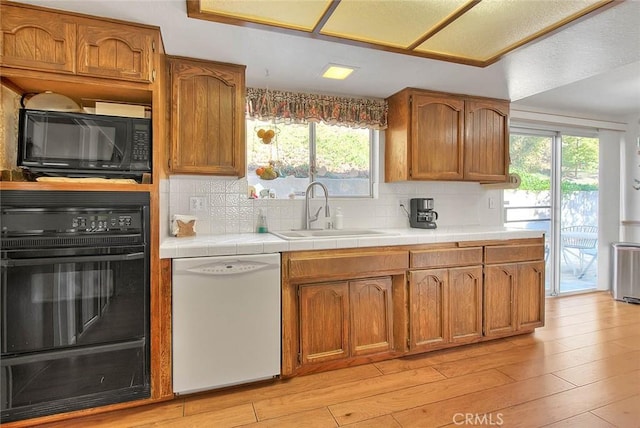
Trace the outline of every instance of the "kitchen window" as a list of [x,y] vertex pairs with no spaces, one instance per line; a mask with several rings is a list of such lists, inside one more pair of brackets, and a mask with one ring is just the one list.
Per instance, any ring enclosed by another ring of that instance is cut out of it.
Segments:
[[339,197],[372,197],[372,174],[373,144],[378,131],[365,128],[355,128],[328,124],[321,122],[297,123],[279,123],[257,120],[246,120],[247,156],[247,174],[251,197],[266,198],[293,199],[303,197],[308,184],[314,181],[319,181],[326,185],[332,198]]

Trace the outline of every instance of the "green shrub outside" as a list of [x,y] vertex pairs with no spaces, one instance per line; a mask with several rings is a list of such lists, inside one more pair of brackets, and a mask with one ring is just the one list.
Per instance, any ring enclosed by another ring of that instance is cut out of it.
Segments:
[[[550,189],[550,180],[549,178],[539,174],[531,173],[515,170],[512,168],[511,173],[517,173],[521,178],[521,184],[518,190],[535,191],[544,191]],[[578,183],[564,181],[561,185],[561,190],[566,193],[568,192],[587,191],[599,191],[598,185],[594,184]]]

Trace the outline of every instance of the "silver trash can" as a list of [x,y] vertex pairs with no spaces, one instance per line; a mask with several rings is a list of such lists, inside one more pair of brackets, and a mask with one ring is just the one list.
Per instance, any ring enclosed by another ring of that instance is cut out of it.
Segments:
[[614,299],[634,303],[640,303],[640,243],[626,243],[622,242],[612,244],[613,249],[612,254],[613,278],[612,290]]

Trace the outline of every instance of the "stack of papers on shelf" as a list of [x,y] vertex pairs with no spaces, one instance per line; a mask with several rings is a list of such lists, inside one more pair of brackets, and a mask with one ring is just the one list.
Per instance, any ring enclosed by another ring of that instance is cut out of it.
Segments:
[[104,102],[97,101],[95,104],[95,114],[104,115],[119,116],[128,117],[145,118],[145,106],[141,105]]

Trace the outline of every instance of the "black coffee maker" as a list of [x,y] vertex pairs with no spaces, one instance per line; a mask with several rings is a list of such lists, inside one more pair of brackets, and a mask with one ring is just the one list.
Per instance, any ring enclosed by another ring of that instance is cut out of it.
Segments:
[[435,222],[438,218],[438,213],[433,210],[434,206],[434,198],[414,198],[410,200],[410,225],[412,228],[435,229],[437,226]]

